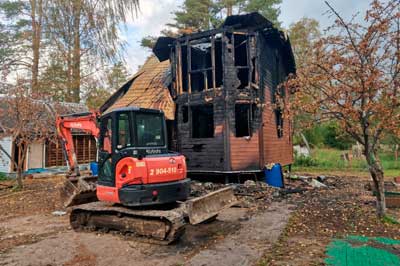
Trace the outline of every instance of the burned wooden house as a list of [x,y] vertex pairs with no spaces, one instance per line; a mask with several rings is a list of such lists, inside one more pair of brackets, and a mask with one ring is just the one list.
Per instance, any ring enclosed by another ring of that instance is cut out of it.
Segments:
[[[290,43],[285,34],[276,29],[270,22],[258,13],[245,15],[230,16],[220,28],[174,38],[164,37],[159,38],[153,51],[157,58],[150,58],[139,73],[108,100],[103,107],[103,111],[114,106],[128,105],[135,102],[138,106],[154,108],[162,102],[166,102],[165,106],[170,107],[171,98],[174,103],[174,116],[169,115],[168,129],[171,148],[186,155],[189,172],[212,172],[217,173],[258,171],[263,169],[266,164],[271,163],[291,164],[293,160],[291,121],[286,115],[290,96],[284,87],[278,85],[286,80],[289,74],[295,72],[295,65]],[[159,99],[149,104],[142,104],[143,95],[147,90],[140,92],[137,87],[142,88],[145,81],[136,82],[147,73],[154,72],[154,76],[145,78],[148,87],[157,88],[153,97]],[[155,71],[155,65],[164,65],[163,71]]]

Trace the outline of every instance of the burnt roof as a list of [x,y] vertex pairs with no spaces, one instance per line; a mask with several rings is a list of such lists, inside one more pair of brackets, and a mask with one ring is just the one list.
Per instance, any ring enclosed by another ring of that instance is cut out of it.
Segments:
[[225,21],[222,25],[222,27],[225,27],[230,26],[237,29],[242,28],[271,28],[273,27],[273,23],[264,17],[264,16],[257,12],[252,12],[252,13],[240,15],[234,15],[227,17]]
[[288,37],[285,33],[274,27],[273,23],[257,12],[251,12],[253,13],[238,15],[234,15],[227,17],[224,23],[219,28],[211,30],[199,32],[187,35],[185,34],[177,38],[167,37],[159,37],[152,51],[161,62],[169,59],[169,55],[175,42],[184,42],[188,39],[198,39],[218,33],[224,32],[226,30],[241,30],[258,31],[262,33],[270,40],[276,43],[282,47],[288,67],[289,73],[295,73],[296,70],[294,57],[290,42]]
[[118,108],[134,106],[142,108],[155,109],[161,109],[165,114],[166,119],[174,120],[175,114],[175,104],[169,92],[168,86],[171,81],[170,78],[170,64],[168,60],[161,62],[154,56],[151,56],[145,63],[136,75],[132,78],[110,97],[100,109],[101,112],[109,112]]

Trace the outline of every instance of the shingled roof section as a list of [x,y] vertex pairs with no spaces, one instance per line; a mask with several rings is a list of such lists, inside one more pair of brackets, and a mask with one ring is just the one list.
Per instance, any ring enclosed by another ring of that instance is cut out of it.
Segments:
[[166,119],[170,120],[174,120],[175,115],[175,104],[169,92],[168,87],[170,80],[170,64],[168,60],[161,62],[154,56],[151,56],[139,71],[141,75],[135,75],[133,82],[131,80],[127,82],[132,82],[129,88],[123,96],[116,100],[116,102],[109,107],[106,112],[108,112],[116,108],[134,106],[145,108],[158,109],[162,110],[165,114]]

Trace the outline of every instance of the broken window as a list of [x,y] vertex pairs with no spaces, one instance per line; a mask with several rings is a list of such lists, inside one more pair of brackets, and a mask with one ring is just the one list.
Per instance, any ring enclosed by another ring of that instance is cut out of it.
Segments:
[[236,137],[240,137],[251,136],[252,134],[252,123],[254,119],[255,110],[256,108],[254,104],[253,105],[247,104],[236,104],[235,107],[235,135]]
[[188,106],[182,106],[181,110],[182,116],[182,121],[183,123],[187,123],[189,118],[188,110]]
[[180,66],[176,67],[181,70],[177,74],[178,93],[185,92],[198,92],[219,87],[222,85],[223,72],[222,65],[222,43],[220,37],[216,38],[216,34],[212,36],[189,41],[187,45],[182,45],[178,44],[176,49],[177,53],[176,63]]
[[213,105],[209,104],[208,105],[204,105],[194,106],[191,107],[192,121],[192,138],[210,138],[214,137],[214,118]]
[[250,83],[256,83],[256,59],[254,54],[255,48],[255,36],[243,33],[235,33],[230,39],[234,47],[233,54],[234,52],[234,62],[240,84],[238,87],[239,90],[249,87]]
[[276,126],[277,130],[277,134],[278,138],[282,138],[283,136],[283,117],[282,110],[279,108],[275,110]]
[[282,100],[284,100],[285,94],[285,87],[280,84],[284,81],[285,74],[284,76],[283,70],[284,71],[283,65],[281,63],[279,50],[278,49],[275,53],[275,65],[273,77],[272,98],[272,102],[278,105],[275,110],[276,126],[278,139],[283,137],[283,119]]

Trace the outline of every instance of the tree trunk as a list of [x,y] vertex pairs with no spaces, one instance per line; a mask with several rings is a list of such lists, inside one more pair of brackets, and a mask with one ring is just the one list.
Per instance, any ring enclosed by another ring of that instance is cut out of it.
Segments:
[[377,199],[376,205],[377,215],[381,218],[385,216],[386,212],[386,206],[384,188],[384,174],[382,169],[381,164],[376,153],[376,151],[374,155],[372,152],[368,154],[366,153],[367,162],[369,166],[369,170],[375,186],[376,194],[376,201]]
[[33,56],[31,70],[32,77],[31,84],[31,89],[33,93],[38,93],[38,86],[39,64],[40,50],[42,19],[43,12],[42,7],[42,0],[30,0],[31,8],[31,12],[32,34],[32,52]]
[[81,0],[74,0],[73,5],[73,14],[74,18],[73,27],[73,47],[72,70],[72,83],[73,101],[79,103],[80,101],[80,83],[81,79],[80,72],[80,61],[81,57],[80,40],[80,26],[81,4]]
[[23,188],[22,174],[22,170],[20,166],[18,166],[17,169],[17,177],[16,175],[17,186],[15,187],[19,188]]

